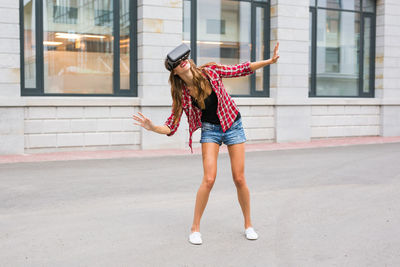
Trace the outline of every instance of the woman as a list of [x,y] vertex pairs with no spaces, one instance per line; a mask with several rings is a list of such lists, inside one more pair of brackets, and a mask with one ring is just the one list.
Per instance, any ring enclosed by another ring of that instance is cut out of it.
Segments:
[[259,237],[252,226],[250,215],[250,197],[244,174],[245,152],[244,144],[246,140],[242,125],[240,113],[234,101],[226,91],[221,79],[248,75],[254,73],[255,70],[276,62],[279,57],[278,53],[279,43],[274,47],[274,53],[272,59],[254,62],[249,62],[233,65],[219,65],[213,62],[197,68],[193,61],[187,59],[188,54],[184,55],[173,64],[168,63],[168,56],[165,63],[167,69],[171,71],[169,79],[173,101],[172,113],[163,126],[155,126],[149,118],[138,112],[140,116],[134,115],[135,124],[160,134],[173,135],[178,128],[184,110],[189,122],[189,145],[192,150],[192,133],[201,127],[201,143],[203,167],[204,173],[202,182],[197,192],[193,222],[188,241],[193,244],[202,244],[200,229],[200,220],[207,203],[210,193],[215,181],[217,170],[217,160],[219,148],[223,142],[227,145],[230,158],[233,178],[237,190],[238,198],[244,217],[245,234],[247,239],[254,240]]

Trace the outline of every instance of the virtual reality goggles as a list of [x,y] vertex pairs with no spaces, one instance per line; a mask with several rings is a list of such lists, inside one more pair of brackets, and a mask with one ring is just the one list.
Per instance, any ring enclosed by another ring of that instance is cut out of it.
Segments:
[[180,64],[182,60],[184,60],[188,59],[189,55],[191,50],[190,49],[186,44],[182,43],[182,44],[173,49],[172,51],[168,53],[166,58],[165,61],[165,66],[167,70],[171,71]]

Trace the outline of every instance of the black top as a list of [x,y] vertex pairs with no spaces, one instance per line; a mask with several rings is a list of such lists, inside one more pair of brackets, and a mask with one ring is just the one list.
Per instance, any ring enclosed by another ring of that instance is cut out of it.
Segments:
[[[205,109],[202,109],[201,123],[202,122],[206,122],[214,124],[220,125],[220,121],[217,114],[218,100],[216,94],[214,90],[212,90],[211,94],[204,100],[205,104]],[[192,101],[195,106],[199,108],[201,108],[200,107],[195,99],[191,96]],[[235,120],[236,121],[237,120],[241,117],[239,111]]]

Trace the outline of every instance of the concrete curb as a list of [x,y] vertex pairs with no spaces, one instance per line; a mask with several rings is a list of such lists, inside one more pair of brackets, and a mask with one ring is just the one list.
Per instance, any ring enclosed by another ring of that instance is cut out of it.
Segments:
[[[56,152],[51,153],[29,154],[8,155],[0,156],[0,164],[10,163],[31,162],[54,161],[82,160],[93,159],[131,158],[140,157],[157,157],[170,156],[185,155],[189,156],[201,154],[201,148],[193,148],[193,154],[190,153],[190,149],[173,149],[151,150],[110,150],[88,151]],[[373,137],[363,137],[337,138],[313,140],[308,142],[273,143],[266,143],[246,144],[246,152],[261,151],[283,150],[309,148],[329,147],[355,145],[370,144],[393,143],[397,143],[400,142],[400,136],[394,137],[383,137],[375,136]],[[228,153],[227,147],[224,144],[220,149],[220,153]]]

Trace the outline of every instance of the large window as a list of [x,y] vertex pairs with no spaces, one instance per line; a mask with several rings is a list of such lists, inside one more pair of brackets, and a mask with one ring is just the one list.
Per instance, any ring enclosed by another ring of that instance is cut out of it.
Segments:
[[321,97],[325,96],[346,97],[374,97],[374,83],[375,13],[375,4],[374,0],[312,0],[310,4],[310,67],[309,72],[310,96],[316,96]]
[[[215,62],[223,64],[235,64],[247,61],[255,61],[269,58],[269,2],[265,0],[261,1],[208,0],[184,0],[183,7],[183,41],[190,44],[192,51],[191,56],[198,66],[208,62]],[[256,71],[255,75],[248,76],[231,79],[224,79],[224,84],[229,93],[234,96],[268,96],[269,88],[269,66]]]
[[136,61],[136,1],[124,0],[20,0],[21,28],[21,75],[22,95],[42,95],[133,96],[137,96]]

